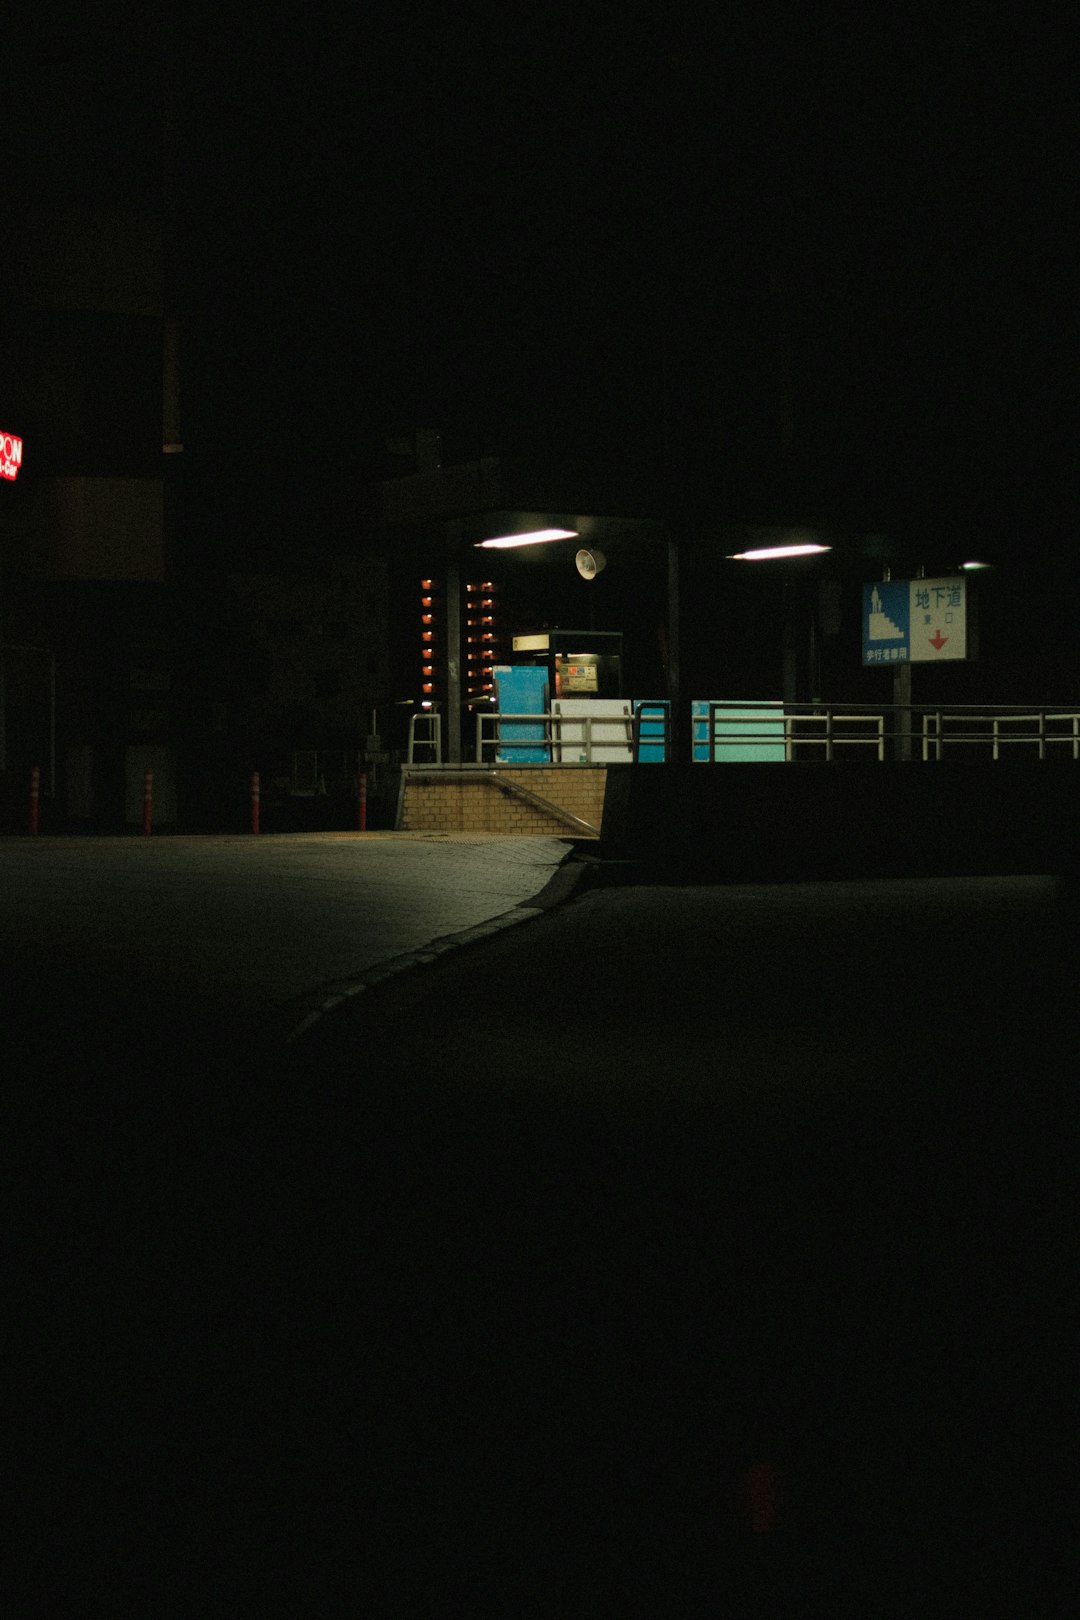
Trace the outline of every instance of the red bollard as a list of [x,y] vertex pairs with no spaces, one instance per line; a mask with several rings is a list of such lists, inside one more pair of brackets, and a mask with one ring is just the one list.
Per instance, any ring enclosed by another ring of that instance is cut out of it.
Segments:
[[40,769],[37,765],[31,768],[30,785],[29,820],[29,831],[31,835],[37,835],[39,831],[40,781]]
[[362,832],[366,831],[367,813],[367,773],[360,773],[358,781],[358,793],[357,824],[358,830]]
[[260,820],[261,798],[260,775],[258,771],[253,771],[251,778],[251,832],[257,835],[260,831]]
[[152,769],[147,769],[144,774],[143,813],[143,835],[150,835],[152,827],[153,807],[153,773]]

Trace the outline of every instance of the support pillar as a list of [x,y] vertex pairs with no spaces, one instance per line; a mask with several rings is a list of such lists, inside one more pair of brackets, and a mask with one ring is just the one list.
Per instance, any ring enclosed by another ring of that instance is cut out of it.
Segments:
[[446,534],[447,546],[445,602],[447,675],[446,681],[447,707],[445,737],[447,762],[457,765],[462,763],[461,721],[462,717],[461,638],[462,603],[461,578],[461,544],[462,526],[459,521],[447,525]]
[[676,530],[669,528],[667,532],[667,583],[666,587],[667,685],[666,696],[670,703],[670,733],[668,739],[667,758],[670,762],[685,763],[692,758],[691,720],[688,706],[683,699],[681,674],[680,611],[680,540]]

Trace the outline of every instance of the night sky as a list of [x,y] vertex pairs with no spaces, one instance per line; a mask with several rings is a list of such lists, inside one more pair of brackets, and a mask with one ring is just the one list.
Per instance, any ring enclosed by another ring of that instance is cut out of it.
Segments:
[[1034,23],[903,13],[823,27],[818,8],[755,6],[714,28],[681,27],[663,10],[592,9],[566,25],[508,20],[505,7],[424,27],[401,12],[381,30],[368,9],[354,31],[308,24],[210,33],[190,43],[182,161],[196,265],[192,301],[221,342],[236,414],[256,400],[257,432],[289,420],[342,451],[397,427],[440,426],[452,456],[504,450],[650,460],[706,468],[743,508],[778,496],[813,513],[891,522],[963,519],[1031,533],[1060,517],[1071,430],[1066,393],[1069,141],[1056,43]]
[[[1073,319],[1070,280],[1075,220],[1065,44],[1027,7],[1022,18],[976,7],[858,13],[831,23],[819,6],[761,4],[691,23],[670,8],[597,7],[519,17],[503,5],[428,13],[364,5],[346,22],[331,7],[193,8],[165,23],[142,6],[111,6],[109,22],[26,19],[5,117],[5,150],[24,154],[9,194],[9,216],[27,199],[159,201],[165,106],[173,105],[177,300],[185,322],[185,438],[191,457],[240,488],[255,527],[283,513],[346,528],[356,481],[394,467],[385,442],[423,425],[441,429],[448,460],[503,451],[664,467],[679,488],[699,482],[735,515],[986,536],[1020,559],[1072,551]],[[268,476],[290,446],[288,477]]]

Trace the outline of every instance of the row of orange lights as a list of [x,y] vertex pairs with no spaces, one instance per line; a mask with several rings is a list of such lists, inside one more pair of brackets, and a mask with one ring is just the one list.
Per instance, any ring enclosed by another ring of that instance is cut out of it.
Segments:
[[[434,653],[436,640],[435,621],[434,583],[432,579],[421,579],[421,653],[422,693],[426,699],[432,699],[435,683]],[[466,635],[467,644],[493,643],[496,639],[494,630],[485,627],[494,625],[494,614],[483,610],[494,608],[494,597],[489,594],[494,588],[492,580],[467,585],[467,629],[478,632]],[[494,690],[489,668],[485,668],[486,661],[494,661],[494,646],[484,645],[477,651],[468,651],[468,697],[477,698]]]
[[434,645],[434,614],[433,579],[425,578],[420,581],[421,588],[422,658],[422,693],[425,699],[430,700],[434,691]]
[[467,671],[467,698],[474,701],[485,698],[493,689],[490,665],[487,661],[493,661],[495,654],[492,644],[495,640],[494,625],[493,581],[483,581],[466,585]]

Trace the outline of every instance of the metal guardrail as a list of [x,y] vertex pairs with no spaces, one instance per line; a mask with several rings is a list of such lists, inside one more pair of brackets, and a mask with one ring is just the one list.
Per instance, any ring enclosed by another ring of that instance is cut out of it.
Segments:
[[1057,753],[1068,747],[1073,759],[1080,759],[1080,711],[1025,710],[988,712],[972,710],[959,711],[939,709],[923,714],[922,735],[922,756],[924,760],[942,758],[945,745],[980,745],[990,749],[993,760],[1001,759],[1003,749],[1011,752],[1018,747],[1034,748],[1038,759],[1046,759],[1049,749]]
[[[1034,758],[1069,757],[1080,762],[1080,707],[1008,705],[807,705],[716,702],[698,705],[693,718],[695,759],[721,763],[735,758],[834,761],[841,757],[935,761],[980,749],[994,760],[1031,754]],[[475,717],[475,763],[512,763],[515,754],[543,753],[539,763],[576,764],[609,763],[624,747],[611,733],[625,727],[625,759],[660,762],[669,755],[670,706],[666,701],[628,703],[624,715],[478,712]],[[441,715],[424,711],[410,716],[408,763],[441,764]],[[504,727],[527,723],[534,736],[506,736]],[[569,747],[579,756],[575,760],[562,757]]]
[[634,763],[651,763],[662,762],[667,756],[669,742],[671,705],[670,700],[640,700],[633,705],[632,754]]
[[716,702],[696,704],[693,720],[693,758],[699,762],[725,762],[733,759],[745,762],[789,762],[800,758],[835,759],[838,750],[871,749],[878,760],[886,759],[886,717],[880,706],[873,709],[773,704]]
[[[416,763],[439,764],[442,759],[442,737],[441,714],[434,711],[420,710],[410,714],[407,750],[407,762],[411,765]],[[427,757],[419,762],[417,758],[417,750],[426,750]],[[426,734],[418,735],[422,728]]]
[[[633,759],[634,737],[634,716],[628,703],[624,715],[561,714],[550,710],[540,713],[477,712],[475,719],[475,758],[477,763],[489,763],[500,754],[509,753],[510,759],[503,758],[501,763],[512,763],[514,750],[521,752],[544,750],[548,758],[534,763],[582,764],[609,763],[613,751],[625,749],[625,761]],[[524,722],[541,734],[519,738],[505,735],[501,727]],[[572,749],[579,758],[563,759],[563,753]],[[617,739],[611,734],[616,729],[625,734]]]
[[[475,718],[475,759],[477,763],[491,763],[494,758],[494,749],[523,750],[547,749],[550,758],[552,734],[552,717],[550,712],[522,714],[477,711]],[[526,722],[535,730],[542,725],[542,734],[518,738],[501,738],[498,732],[499,725],[506,722]]]
[[709,703],[707,730],[697,717],[696,756],[706,747],[706,758],[715,761],[772,747],[778,751],[782,739],[784,760],[815,757],[835,760],[838,750],[871,749],[877,760],[912,757],[915,738],[921,732],[921,757],[926,762],[942,760],[946,752],[980,745],[995,761],[1026,746],[1040,759],[1065,753],[1080,761],[1080,709],[994,705],[943,706],[897,705],[776,706],[776,714],[762,717],[762,705]]
[[[796,749],[822,749],[826,760],[834,760],[836,748],[869,747],[875,751],[877,759],[883,761],[886,756],[885,716],[881,713],[847,713],[829,708],[822,713],[785,715],[784,736],[786,756],[789,760],[796,757]],[[802,727],[817,727],[817,731],[802,733]]]

